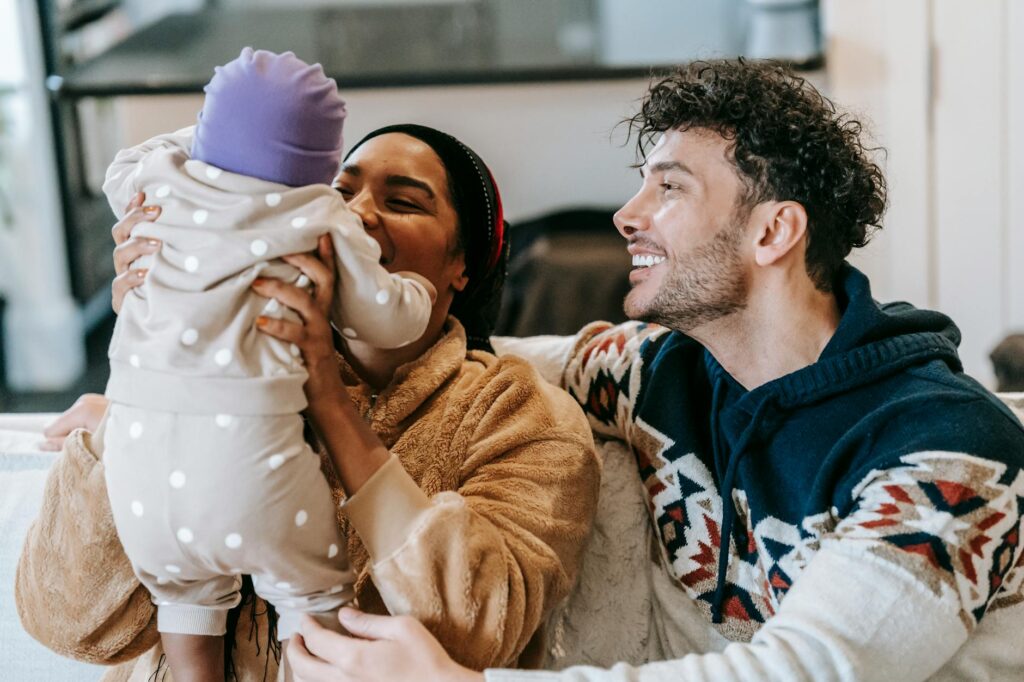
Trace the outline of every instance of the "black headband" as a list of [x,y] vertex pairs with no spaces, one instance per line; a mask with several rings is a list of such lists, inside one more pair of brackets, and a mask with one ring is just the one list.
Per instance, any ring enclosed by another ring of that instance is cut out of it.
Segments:
[[465,326],[470,348],[490,349],[489,338],[497,318],[506,271],[508,248],[507,232],[500,195],[492,174],[479,156],[456,138],[439,130],[416,124],[399,124],[376,129],[365,136],[347,152],[345,159],[368,140],[389,133],[405,134],[426,143],[439,157],[450,178],[449,189],[458,218],[461,237],[465,252],[466,272],[469,281],[465,290],[457,293],[450,311]]

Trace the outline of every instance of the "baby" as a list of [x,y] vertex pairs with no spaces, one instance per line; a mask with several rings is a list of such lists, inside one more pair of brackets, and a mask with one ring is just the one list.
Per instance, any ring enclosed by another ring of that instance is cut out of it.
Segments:
[[161,241],[160,251],[133,264],[150,269],[144,284],[126,295],[110,345],[109,409],[104,422],[106,480],[117,531],[139,579],[152,593],[169,663],[179,681],[188,671],[222,668],[204,637],[224,635],[228,610],[238,604],[242,574],[252,574],[255,592],[278,608],[278,637],[286,641],[297,629],[301,613],[308,613],[337,630],[336,610],[352,598],[352,579],[331,496],[318,459],[303,439],[304,382],[308,379],[299,350],[255,329],[258,315],[298,320],[294,312],[251,291],[256,277],[281,279],[308,288],[310,280],[279,257],[314,250],[321,234],[332,236],[338,272],[332,323],[346,337],[389,348],[411,343],[424,333],[436,293],[428,281],[414,273],[390,274],[380,264],[381,250],[330,184],[340,164],[345,107],[332,80],[292,55],[245,49],[237,59],[215,70],[196,127],[153,139],[116,155],[103,188],[118,217],[139,190],[163,207],[158,221],[138,224],[132,235]]

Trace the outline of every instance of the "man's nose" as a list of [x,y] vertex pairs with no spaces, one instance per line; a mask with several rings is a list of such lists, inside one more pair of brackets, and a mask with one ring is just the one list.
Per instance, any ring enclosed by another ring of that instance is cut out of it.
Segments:
[[646,222],[643,216],[641,201],[641,193],[638,192],[624,205],[614,214],[613,221],[617,229],[622,236],[627,239],[635,233],[640,230],[646,229]]

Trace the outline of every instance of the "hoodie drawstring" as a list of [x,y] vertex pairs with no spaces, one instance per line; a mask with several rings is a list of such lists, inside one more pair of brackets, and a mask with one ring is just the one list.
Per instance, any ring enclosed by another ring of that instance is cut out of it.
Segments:
[[711,606],[712,614],[712,622],[717,624],[723,622],[722,612],[733,527],[736,515],[735,506],[732,492],[734,487],[736,471],[740,462],[744,456],[766,410],[773,401],[769,397],[758,405],[749,424],[740,436],[733,455],[730,459],[722,482],[721,495],[723,513],[718,562],[716,587]]

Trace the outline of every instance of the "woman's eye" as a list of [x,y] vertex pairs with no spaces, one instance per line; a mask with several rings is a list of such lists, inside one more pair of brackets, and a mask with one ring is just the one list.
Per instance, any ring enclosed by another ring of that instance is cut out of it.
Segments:
[[340,193],[344,197],[349,197],[353,195],[353,193],[351,189],[344,187],[339,186],[335,187],[336,191]]
[[420,210],[419,205],[409,201],[401,199],[390,199],[389,204],[399,210],[408,211],[415,211]]
[[669,191],[678,190],[682,188],[677,185],[669,183],[663,183],[660,185],[663,191]]

